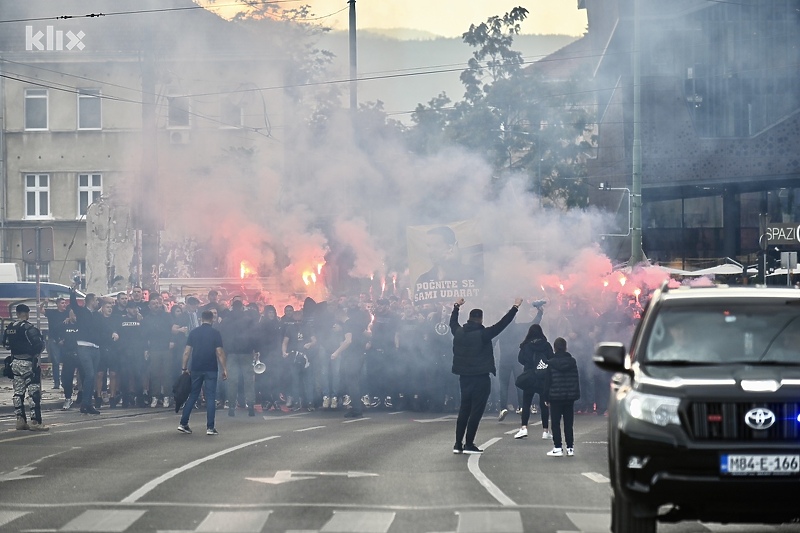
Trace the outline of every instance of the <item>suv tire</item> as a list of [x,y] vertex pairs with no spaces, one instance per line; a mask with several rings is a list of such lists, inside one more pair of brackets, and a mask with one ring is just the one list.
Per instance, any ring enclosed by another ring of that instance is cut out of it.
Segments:
[[612,533],[656,533],[656,520],[655,516],[645,517],[638,517],[634,515],[632,505],[622,495],[615,493],[611,498],[612,515],[611,518],[611,529]]

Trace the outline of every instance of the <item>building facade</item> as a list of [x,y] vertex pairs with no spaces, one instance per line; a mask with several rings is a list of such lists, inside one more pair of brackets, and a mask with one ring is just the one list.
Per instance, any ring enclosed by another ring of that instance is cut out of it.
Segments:
[[[589,29],[587,36],[595,58],[593,88],[598,100],[598,158],[592,161],[590,173],[595,189],[591,202],[619,211],[625,221],[628,207],[624,189],[631,188],[633,132],[633,62],[640,64],[642,173],[642,223],[644,252],[651,260],[688,266],[727,257],[755,265],[768,223],[799,222],[800,178],[800,57],[800,13],[792,0],[719,2],[676,0],[664,3],[654,0],[579,0],[579,7],[587,10]],[[612,240],[608,251],[623,261],[631,246]],[[623,192],[599,191],[600,184]],[[634,45],[637,26],[640,46]]]
[[192,174],[204,174],[211,183],[226,150],[258,150],[276,173],[284,166],[281,143],[264,142],[266,129],[283,128],[283,93],[268,88],[281,87],[283,61],[265,51],[264,41],[239,24],[224,20],[188,0],[136,2],[133,9],[120,10],[118,1],[56,1],[36,0],[29,2],[8,2],[0,6],[0,20],[6,21],[0,43],[0,105],[3,111],[0,132],[2,195],[0,246],[3,261],[20,263],[23,276],[34,280],[36,270],[31,251],[23,249],[22,229],[40,227],[53,228],[53,245],[40,265],[41,279],[71,284],[77,271],[86,277],[85,289],[104,294],[118,284],[142,283],[158,257],[158,236],[183,196],[181,190],[204,182],[188,180]]

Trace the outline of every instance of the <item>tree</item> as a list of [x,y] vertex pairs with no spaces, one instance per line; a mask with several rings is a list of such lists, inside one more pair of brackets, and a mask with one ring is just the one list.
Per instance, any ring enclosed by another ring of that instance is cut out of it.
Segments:
[[528,176],[530,190],[542,196],[548,204],[566,208],[587,206],[588,202],[588,188],[583,179],[586,173],[584,162],[594,140],[590,127],[590,117],[586,102],[581,101],[583,92],[576,90],[577,82],[573,80],[562,82],[547,80],[530,68],[523,68],[524,61],[520,53],[512,49],[514,36],[519,34],[521,22],[527,18],[528,11],[520,6],[501,16],[492,16],[484,23],[473,25],[463,35],[463,41],[476,49],[460,77],[465,88],[464,99],[449,107],[450,100],[444,93],[424,105],[420,104],[411,117],[415,127],[407,135],[411,148],[423,153],[447,143],[459,144],[472,152],[482,153],[495,169],[496,182],[501,184],[511,173],[522,173]]

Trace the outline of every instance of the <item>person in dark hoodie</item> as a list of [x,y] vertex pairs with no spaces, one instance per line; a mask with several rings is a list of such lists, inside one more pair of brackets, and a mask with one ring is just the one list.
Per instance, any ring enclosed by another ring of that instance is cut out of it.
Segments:
[[459,376],[461,399],[456,427],[456,441],[452,453],[481,454],[482,450],[475,445],[474,440],[491,391],[490,374],[496,375],[496,371],[492,340],[504,330],[513,320],[523,300],[518,297],[512,307],[499,322],[489,327],[483,326],[483,310],[475,308],[470,311],[468,320],[462,327],[458,322],[459,310],[465,301],[462,297],[455,303],[450,319],[450,329],[453,336],[453,356],[452,373]]
[[226,347],[226,358],[229,375],[227,382],[227,397],[229,404],[228,415],[234,417],[237,404],[237,395],[240,376],[243,380],[244,390],[244,402],[248,409],[248,416],[255,416],[254,404],[255,400],[255,374],[253,364],[256,358],[256,338],[254,332],[254,325],[249,314],[244,309],[244,303],[240,300],[234,300],[230,310],[226,315],[220,326],[220,330],[223,342]]
[[548,371],[546,375],[544,393],[545,400],[551,411],[554,447],[547,455],[553,457],[563,457],[562,440],[560,423],[562,416],[564,421],[564,439],[566,443],[566,456],[574,456],[574,439],[573,434],[574,404],[580,397],[580,380],[576,361],[567,350],[567,343],[564,338],[558,337],[553,344],[555,352],[548,364]]
[[514,437],[516,439],[526,438],[528,434],[527,426],[531,412],[530,408],[535,395],[539,394],[539,403],[543,429],[542,439],[548,439],[552,438],[549,428],[550,411],[543,398],[546,372],[549,360],[553,354],[553,348],[547,340],[540,325],[537,323],[530,326],[524,340],[519,346],[518,362],[524,366],[523,371],[534,371],[535,383],[533,388],[523,391],[523,400],[521,406],[521,427]]
[[76,316],[76,326],[78,330],[76,334],[77,348],[77,353],[81,368],[82,384],[82,399],[80,413],[85,414],[100,415],[100,411],[95,408],[92,402],[92,392],[94,388],[95,375],[100,362],[100,351],[99,346],[102,329],[99,323],[99,313],[96,312],[99,302],[95,294],[91,293],[85,294],[84,305],[78,303],[77,294],[74,288],[70,290],[70,308]]

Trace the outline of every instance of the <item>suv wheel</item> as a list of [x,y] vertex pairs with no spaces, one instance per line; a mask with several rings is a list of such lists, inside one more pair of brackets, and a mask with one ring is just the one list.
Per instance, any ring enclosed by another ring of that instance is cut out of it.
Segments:
[[612,497],[612,502],[611,531],[614,533],[656,533],[656,517],[638,517],[634,516],[632,506],[623,496],[616,493]]

